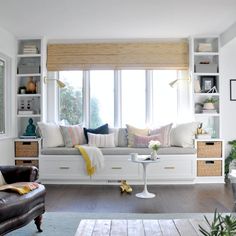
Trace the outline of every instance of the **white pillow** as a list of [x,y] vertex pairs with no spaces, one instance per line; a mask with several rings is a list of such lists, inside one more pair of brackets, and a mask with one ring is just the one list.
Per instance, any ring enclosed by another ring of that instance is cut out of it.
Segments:
[[43,146],[46,147],[53,147],[64,146],[64,143],[62,135],[60,129],[59,125],[52,123],[39,122],[37,123],[40,130],[40,133],[43,139]]
[[171,146],[189,147],[193,147],[193,142],[194,136],[198,127],[200,123],[198,122],[193,122],[189,123],[181,124],[172,129],[171,132],[170,136]]
[[115,147],[115,144],[114,139],[115,135],[114,133],[108,134],[98,134],[88,133],[88,144],[89,146],[104,147]]
[[0,170],[0,186],[7,184],[6,183],[4,177],[1,172]]
[[109,128],[109,134],[114,133],[114,138],[115,146],[117,147],[118,146],[119,132],[119,128]]

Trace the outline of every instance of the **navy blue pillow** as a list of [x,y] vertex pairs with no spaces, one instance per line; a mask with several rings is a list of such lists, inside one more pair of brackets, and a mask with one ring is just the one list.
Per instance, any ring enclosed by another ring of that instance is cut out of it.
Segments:
[[109,134],[109,131],[108,124],[105,124],[95,129],[90,129],[84,128],[84,134],[87,142],[88,144],[88,134],[86,133],[101,134]]

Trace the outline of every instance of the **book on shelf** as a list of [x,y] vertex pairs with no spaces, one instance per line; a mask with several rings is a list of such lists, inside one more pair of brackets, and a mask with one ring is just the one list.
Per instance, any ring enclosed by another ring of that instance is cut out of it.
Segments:
[[202,113],[217,113],[217,110],[215,109],[204,109],[203,108]]
[[31,115],[35,113],[31,110],[19,110],[18,113],[20,115]]

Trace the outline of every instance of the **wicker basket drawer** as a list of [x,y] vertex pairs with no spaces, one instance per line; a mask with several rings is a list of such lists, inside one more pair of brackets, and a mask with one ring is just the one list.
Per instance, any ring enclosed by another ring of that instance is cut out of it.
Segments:
[[34,166],[38,167],[38,160],[15,160],[15,164],[18,166]]
[[38,157],[38,142],[34,141],[16,141],[15,144],[15,157]]
[[197,157],[200,158],[217,158],[222,157],[222,142],[220,141],[201,141],[197,142]]
[[197,161],[197,176],[221,176],[222,174],[222,161],[218,160],[211,161],[211,160],[209,161]]

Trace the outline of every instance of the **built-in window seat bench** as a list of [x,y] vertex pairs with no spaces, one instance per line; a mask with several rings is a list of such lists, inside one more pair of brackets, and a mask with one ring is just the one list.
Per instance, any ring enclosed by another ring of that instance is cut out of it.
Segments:
[[[140,155],[150,154],[150,148],[134,148],[124,147],[104,148],[100,148],[104,156],[104,168],[90,177],[87,175],[85,162],[79,151],[75,148],[57,147],[55,148],[42,148],[39,159],[40,179],[42,183],[46,184],[118,184],[122,180],[127,180],[133,184],[143,184],[143,169],[141,165],[130,161],[130,153],[137,153]],[[157,163],[148,165],[147,172],[148,180],[150,184],[193,184],[196,177],[196,148],[170,147],[166,147],[158,149],[158,155],[161,160]]]

